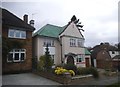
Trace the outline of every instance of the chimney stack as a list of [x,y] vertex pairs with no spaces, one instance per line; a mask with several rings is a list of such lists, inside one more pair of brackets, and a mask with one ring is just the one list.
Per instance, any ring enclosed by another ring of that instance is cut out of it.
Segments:
[[34,27],[34,20],[30,20],[29,24]]
[[25,14],[23,17],[24,22],[27,23],[28,23],[28,15]]

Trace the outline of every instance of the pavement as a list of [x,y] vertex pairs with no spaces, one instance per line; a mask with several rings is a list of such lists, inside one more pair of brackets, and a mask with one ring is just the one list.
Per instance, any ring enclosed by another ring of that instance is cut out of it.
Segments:
[[61,84],[56,82],[42,77],[34,74],[32,73],[24,73],[22,74],[17,74],[7,75],[3,75],[2,80],[2,85],[59,85]]
[[75,80],[71,80],[73,81],[69,84],[72,85],[102,85],[100,86],[104,85],[102,86],[109,85],[119,82],[118,81],[120,82],[120,77],[116,76],[102,76],[98,79],[90,78],[81,79]]

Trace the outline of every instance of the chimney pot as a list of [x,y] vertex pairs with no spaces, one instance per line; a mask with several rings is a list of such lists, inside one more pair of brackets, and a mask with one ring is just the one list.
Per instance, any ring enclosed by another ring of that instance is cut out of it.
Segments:
[[28,15],[25,14],[23,17],[24,22],[27,23],[28,23]]
[[34,20],[30,20],[29,24],[34,27]]

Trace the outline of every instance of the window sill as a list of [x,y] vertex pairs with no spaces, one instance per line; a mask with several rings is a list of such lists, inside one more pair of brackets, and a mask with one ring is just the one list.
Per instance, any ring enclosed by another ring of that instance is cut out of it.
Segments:
[[[56,47],[54,46],[47,46],[50,47]],[[45,46],[43,45],[43,47],[47,47]]]
[[17,62],[13,61],[8,61],[10,62],[6,62],[9,64],[14,63],[23,63],[25,61],[15,61]]

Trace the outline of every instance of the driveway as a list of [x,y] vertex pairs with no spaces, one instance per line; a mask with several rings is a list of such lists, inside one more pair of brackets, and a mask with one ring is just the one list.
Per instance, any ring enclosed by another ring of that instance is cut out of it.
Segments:
[[5,85],[61,85],[58,83],[50,80],[37,75],[30,73],[24,73],[22,74],[17,74],[7,75],[3,75],[2,80],[2,84]]

